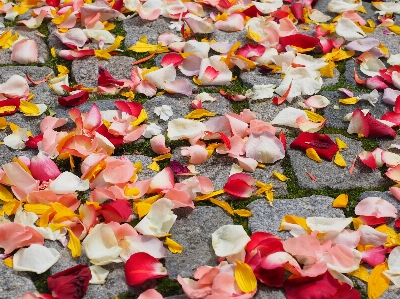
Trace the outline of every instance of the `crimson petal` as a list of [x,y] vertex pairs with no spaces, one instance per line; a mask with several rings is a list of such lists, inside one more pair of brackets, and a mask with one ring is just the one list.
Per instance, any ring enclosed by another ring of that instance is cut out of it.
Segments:
[[279,42],[283,47],[284,49],[287,45],[299,47],[304,49],[316,47],[319,43],[319,39],[318,38],[305,35],[301,34],[295,34],[293,35],[286,36],[284,37],[280,37]]
[[138,285],[144,282],[149,279],[158,278],[163,277],[168,275],[167,270],[163,267],[162,263],[152,256],[147,253],[143,252],[139,252],[131,255],[127,261],[125,265],[124,272],[125,270],[126,283],[129,285]]
[[101,205],[101,209],[100,214],[102,214],[106,222],[116,222],[120,223],[122,222],[126,222],[128,219],[132,214],[132,210],[131,210],[129,202],[126,200],[121,199],[117,199],[117,200],[104,204]]
[[11,115],[15,113],[19,109],[20,103],[20,99],[14,98],[13,99],[1,100],[0,103],[0,110],[2,110],[1,108],[7,107],[7,106],[11,108],[9,109],[4,110],[6,111],[0,112],[0,116]]
[[55,274],[47,278],[48,287],[55,299],[82,299],[86,293],[89,282],[92,277],[90,268],[88,266],[81,264],[77,265]]
[[98,71],[99,72],[98,79],[98,86],[102,86],[113,85],[123,86],[125,82],[117,80],[105,69],[101,66],[99,66]]
[[103,124],[98,128],[97,127],[96,132],[107,138],[114,146],[121,146],[124,144],[123,140],[123,136],[116,136],[110,133],[109,132],[107,127]]
[[372,117],[370,113],[369,113],[365,116],[369,126],[369,134],[365,137],[374,138],[383,137],[388,136],[394,139],[396,137],[396,133],[392,128],[381,122]]
[[84,90],[81,91],[65,97],[58,97],[58,101],[61,106],[66,107],[72,107],[77,106],[87,101],[89,97],[89,92]]
[[37,149],[38,147],[38,142],[41,142],[43,139],[44,134],[43,133],[33,137],[31,136],[29,136],[27,141],[25,143],[26,146],[30,148],[34,148]]
[[128,102],[120,100],[118,100],[114,102],[116,107],[120,110],[128,114],[133,116],[138,117],[140,113],[143,108],[141,104],[137,102]]
[[[327,160],[331,161],[334,156],[338,150],[338,146],[331,140],[329,136],[317,133],[302,132],[290,145],[290,148],[294,149],[305,150],[309,148],[314,148],[318,155],[323,158]],[[319,145],[324,143],[324,147],[312,145],[314,144]]]

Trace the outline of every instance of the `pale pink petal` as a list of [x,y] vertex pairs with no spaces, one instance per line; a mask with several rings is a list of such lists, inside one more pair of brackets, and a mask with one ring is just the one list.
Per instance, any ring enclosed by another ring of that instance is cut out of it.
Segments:
[[128,160],[129,161],[123,160],[118,160],[108,161],[106,167],[102,172],[103,177],[105,181],[111,184],[119,184],[126,183],[132,178],[134,174],[135,168],[132,162]]
[[189,13],[188,12],[183,19],[188,25],[193,33],[209,33],[213,32],[217,29],[216,28],[211,19],[203,19],[193,14]]
[[325,254],[323,255],[322,260],[328,264],[328,268],[337,271],[341,273],[348,273],[356,270],[359,266],[362,257],[360,252],[354,249],[350,249],[350,248],[346,246],[341,244],[337,244],[327,250]]
[[332,244],[341,244],[345,245],[350,248],[356,248],[360,240],[361,235],[361,231],[356,231],[345,229],[337,235],[332,240]]
[[313,264],[322,257],[322,252],[320,242],[314,237],[310,235],[304,235],[294,238],[286,239],[288,240],[283,241],[283,246],[286,252],[290,253],[292,256],[296,257],[297,261],[302,264]]
[[147,125],[145,124],[144,124],[140,126],[135,128],[135,129],[124,136],[123,139],[124,143],[129,143],[138,140],[143,134],[145,130]]
[[146,180],[144,180],[135,182],[126,186],[129,188],[135,188],[139,191],[137,195],[130,196],[128,197],[134,199],[142,197],[148,190],[150,186],[152,180],[150,179]]
[[279,36],[282,37],[287,36],[294,35],[298,33],[298,30],[295,25],[288,17],[280,19],[279,24]]
[[85,116],[83,122],[84,128],[90,131],[99,127],[102,123],[102,119],[99,108],[98,107],[96,103],[94,103],[89,111]]
[[161,12],[161,7],[163,6],[163,2],[160,0],[148,0],[143,4],[137,7],[137,11],[140,17],[145,20],[154,20],[158,18],[160,16]]
[[231,113],[233,114],[227,114],[226,117],[229,121],[229,123],[231,127],[232,134],[238,136],[242,138],[246,136],[246,132],[248,127],[248,125],[246,122],[242,121],[238,115]]
[[199,183],[200,191],[203,194],[208,194],[214,191],[214,187],[212,182],[208,177],[202,176],[197,176],[197,179]]
[[240,14],[232,14],[228,16],[228,17],[225,21],[221,20],[220,20],[215,23],[215,27],[220,30],[230,32],[234,32],[243,30],[244,26],[244,20],[242,15]]
[[400,92],[399,90],[395,90],[390,88],[386,88],[385,90],[384,88],[384,92],[382,97],[382,101],[390,105],[395,105],[396,100],[399,95],[400,97]]
[[377,165],[376,166],[376,161],[374,157],[371,152],[367,151],[362,151],[358,156],[358,157],[362,163],[371,168],[375,170]]
[[379,90],[383,90],[386,88],[388,88],[388,86],[385,82],[381,77],[376,75],[370,78],[365,79],[366,87],[372,90],[375,89]]
[[373,157],[374,156],[377,168],[381,168],[379,167],[383,166],[384,162],[382,160],[382,154],[384,151],[380,148],[376,148],[372,153]]
[[358,229],[361,233],[361,237],[360,242],[359,244],[364,246],[367,245],[371,245],[377,247],[385,244],[387,239],[388,235],[384,233],[382,233],[367,225],[361,225]]
[[86,42],[87,41],[87,37],[82,29],[78,28],[71,28],[73,29],[69,29],[66,33],[59,33],[58,30],[55,30],[54,33],[60,40],[62,43],[78,47],[82,47]]
[[80,219],[86,230],[89,231],[90,228],[93,227],[96,221],[97,217],[96,209],[95,209],[94,205],[89,205],[85,203],[86,204],[82,204],[79,208],[79,211]]
[[400,181],[400,164],[388,170],[385,174],[387,177],[394,181],[399,183]]
[[210,48],[219,53],[224,54],[228,53],[231,49],[233,45],[233,43],[223,42],[215,42],[210,44]]
[[176,93],[183,94],[187,96],[190,96],[192,93],[192,84],[187,80],[189,79],[175,79],[177,80],[165,82],[164,90],[170,93]]
[[56,26],[59,28],[72,28],[76,25],[77,19],[77,15],[80,13],[77,11],[73,11],[67,18],[65,21],[58,25]]
[[211,294],[211,284],[199,284],[195,281],[191,279],[187,278],[182,278],[179,274],[177,278],[178,281],[181,285],[184,292],[189,298],[194,299],[200,299],[205,298],[209,295]]
[[68,119],[64,118],[59,118],[48,116],[47,116],[41,121],[40,126],[40,130],[43,134],[46,130],[57,128],[67,123],[68,121]]
[[364,114],[360,109],[357,109],[353,112],[347,132],[350,134],[356,133],[359,134],[363,134],[366,138],[369,134],[369,127],[368,122]]
[[246,171],[250,172],[254,172],[255,171],[258,164],[258,163],[255,159],[243,157],[238,156],[234,156],[238,161],[239,166],[243,168]]
[[397,218],[397,210],[392,204],[385,200],[378,197],[367,197],[359,202],[355,208],[355,215],[371,216],[378,217],[378,218],[382,217]]
[[[232,77],[232,73],[229,69],[227,65],[222,61],[220,56],[211,56],[213,57],[203,59],[201,62],[198,79],[202,82],[203,85],[223,85],[227,84],[231,81]],[[218,72],[218,75],[215,77],[208,77],[205,70],[210,66]]]
[[11,60],[16,62],[20,64],[26,64],[39,61],[38,60],[38,53],[37,44],[35,40],[31,39],[24,39],[17,42],[13,45],[11,56]]
[[267,131],[263,131],[262,133],[251,133],[246,144],[246,157],[254,159],[261,163],[273,163],[284,158],[285,152],[282,142],[273,134]]
[[[276,252],[269,255],[264,259],[262,261],[260,265],[264,269],[270,270],[278,268],[282,268],[287,264],[291,265],[289,266],[291,267],[287,267],[288,271],[289,271],[294,274],[299,275],[301,274],[302,270],[300,266],[296,260],[288,253],[283,251],[279,252]],[[325,269],[324,273],[326,271],[326,267],[325,265]]]
[[182,37],[181,37],[169,32],[164,32],[166,33],[162,33],[158,38],[158,42],[161,42],[162,44],[162,46],[167,46],[172,43],[175,42],[179,42],[183,40]]
[[166,147],[165,142],[165,136],[161,134],[159,134],[150,139],[150,143],[152,150],[156,153],[160,155],[165,154],[170,152],[170,147]]
[[378,47],[380,42],[378,39],[367,37],[368,38],[359,39],[351,42],[346,45],[346,48],[349,50],[353,50],[357,51],[364,52],[368,51],[374,47]]
[[171,168],[170,167],[166,167],[160,172],[155,175],[152,179],[149,188],[151,193],[159,192],[165,190],[169,190],[173,188],[174,186],[174,174]]
[[387,164],[388,167],[394,167],[400,164],[400,155],[396,154],[392,152],[386,151],[382,151],[381,154],[381,158],[383,163]]
[[199,164],[203,163],[207,160],[208,152],[203,146],[197,145],[192,145],[194,146],[186,147],[182,147],[181,150],[181,155],[190,157],[189,163],[195,164]]
[[22,77],[18,75],[12,75],[6,82],[0,85],[0,93],[5,95],[6,97],[11,98],[19,98],[23,97],[28,96],[29,92],[29,86],[25,78]]
[[153,84],[158,88],[160,89],[164,89],[165,87],[165,82],[175,80],[176,76],[176,71],[173,65],[174,64],[171,64],[167,66],[157,70],[151,72],[146,74],[146,80]]
[[390,187],[389,189],[392,194],[396,199],[400,201],[400,188],[398,187]]
[[[350,10],[343,12],[342,16],[351,20],[354,22],[360,23],[358,24],[362,26],[363,26],[367,24],[367,22],[359,15],[358,14],[356,10]],[[355,50],[363,52],[367,51],[370,49],[361,50],[348,48],[348,45],[345,47],[351,50]],[[379,41],[378,40],[378,45],[375,46],[377,46],[379,45]]]
[[10,253],[16,249],[33,244],[38,244],[42,245],[44,242],[44,240],[40,233],[39,233],[34,229],[29,226],[25,227],[19,223],[11,222],[0,225],[0,248],[4,248],[4,253],[6,254]]
[[315,95],[310,97],[303,103],[306,105],[310,107],[319,109],[320,108],[324,108],[330,104],[330,102],[326,97],[319,95]]
[[201,58],[196,55],[191,55],[187,57],[186,57],[178,67],[181,72],[185,75],[187,76],[191,76],[198,75],[199,73],[200,67],[202,60],[202,58]]
[[316,123],[309,120],[303,116],[299,116],[296,120],[296,124],[297,124],[301,131],[313,133],[318,131],[323,128],[328,119],[326,119],[322,122],[320,123]]
[[33,29],[37,28],[41,25],[44,18],[45,17],[46,17],[48,13],[47,14],[46,10],[40,10],[40,12],[37,17],[33,17],[27,20],[18,21],[17,23],[21,23],[25,25],[27,27]]
[[239,156],[244,155],[245,151],[245,146],[246,144],[244,140],[240,137],[235,135],[229,138],[230,148],[230,149],[225,145],[226,144],[222,145],[216,149],[216,152],[220,154],[228,154],[231,156]]
[[12,183],[12,188],[15,196],[20,200],[25,198],[29,193],[33,191],[37,191],[39,186],[38,181],[36,180],[21,167],[17,162],[11,162],[3,165],[3,169],[6,173],[7,177]]

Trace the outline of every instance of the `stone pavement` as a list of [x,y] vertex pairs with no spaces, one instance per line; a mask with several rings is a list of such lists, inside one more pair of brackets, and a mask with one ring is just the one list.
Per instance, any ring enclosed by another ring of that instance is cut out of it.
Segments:
[[[392,108],[381,101],[382,91],[377,104],[373,107],[366,100],[350,106],[339,104],[338,99],[345,97],[338,89],[342,85],[353,89],[356,96],[368,92],[357,87],[353,75],[354,61],[351,57],[345,62],[341,73],[336,68],[333,78],[325,78],[321,94],[329,99],[332,103],[321,112],[328,120],[325,130],[333,140],[337,136],[349,146],[342,154],[348,164],[342,169],[331,162],[325,161],[318,163],[307,158],[303,152],[288,147],[300,131],[285,127],[279,128],[289,136],[286,159],[256,170],[251,176],[264,183],[274,185],[275,200],[271,206],[263,198],[253,198],[247,207],[253,214],[248,220],[239,220],[248,223],[248,232],[267,231],[285,239],[290,235],[286,232],[279,232],[279,226],[283,216],[289,214],[305,217],[315,216],[342,217],[351,216],[352,211],[332,208],[333,197],[343,193],[351,194],[351,200],[356,203],[367,196],[378,196],[388,200],[399,209],[400,203],[387,192],[382,193],[391,183],[379,170],[371,170],[359,161],[355,163],[354,171],[350,175],[350,167],[357,155],[366,148],[361,140],[346,133],[348,123],[343,121],[344,116],[356,108],[369,109],[376,119]],[[163,262],[169,273],[168,278],[176,285],[176,276],[191,277],[199,265],[217,266],[217,259],[211,246],[211,234],[222,225],[238,223],[237,217],[233,217],[218,207],[199,205],[192,211],[181,209],[177,211],[178,219],[171,230],[172,237],[185,248],[181,254],[173,254],[167,251],[167,256]],[[41,80],[48,75],[55,75],[55,63],[49,51],[53,46],[56,50],[67,49],[52,32],[55,27],[50,23],[45,38],[38,31],[19,26],[8,28],[18,31],[21,35],[33,38],[39,45],[39,63],[27,66],[16,66],[10,59],[11,52],[0,50],[0,83],[4,83],[13,74],[28,75],[35,81]],[[101,60],[95,57],[78,59],[64,65],[70,66],[70,78],[74,84],[82,84],[86,87],[97,87],[98,65],[104,66],[117,79],[129,78],[135,58],[128,56],[129,51],[125,51],[119,56],[114,56],[108,60]],[[90,285],[84,299],[110,299],[122,294],[121,298],[133,298],[147,288],[157,286],[158,280],[150,281],[139,288],[133,288],[126,285],[122,263],[103,266],[110,272],[104,285]],[[119,22],[125,33],[125,49],[133,45],[145,34],[150,43],[155,43],[159,35],[169,30],[169,20],[160,18],[153,22],[142,20],[137,16]],[[39,280],[37,276],[15,271],[0,263],[0,299],[20,298],[27,291],[34,292],[39,285],[32,283]],[[162,105],[171,105],[175,118],[184,116],[190,112],[190,104],[195,95],[189,96],[162,94],[146,100],[143,105],[149,116],[149,121],[155,121],[159,118],[153,113],[155,107]],[[213,182],[216,190],[221,189],[227,180],[234,159],[214,153],[212,157],[196,168],[200,175],[207,175]],[[35,95],[33,103],[46,103],[59,118],[68,117],[68,109],[58,105],[57,97],[47,82],[36,86],[31,84],[29,91]],[[298,108],[298,104],[302,99],[276,106],[271,103],[271,99],[245,101],[247,106],[262,120],[270,121],[284,108],[292,106]],[[89,264],[88,258],[84,254],[76,260],[72,258],[69,250],[55,241],[46,241],[46,246],[55,248],[61,255],[61,259],[48,272],[48,276],[80,263]],[[277,74],[263,75],[257,70],[239,73],[239,80],[245,89],[262,84],[279,84],[283,78]],[[235,111],[240,104],[235,104],[218,94],[219,87],[206,87],[218,101],[204,104],[204,108],[222,115]],[[33,135],[39,134],[39,125],[44,116],[36,117],[26,117],[18,113],[7,117],[7,121],[29,129]],[[390,52],[396,54],[399,50],[400,39],[398,35],[385,35],[382,28],[377,28],[376,32],[368,35],[380,39]],[[218,31],[209,35],[209,40],[214,39],[219,42],[249,42],[244,31],[233,33]],[[13,157],[24,155],[30,157],[34,156],[38,151],[27,149],[14,151],[0,144],[0,165],[11,161]],[[156,173],[146,168],[152,161],[150,157],[139,152],[125,152],[132,161],[142,161],[145,170],[140,175],[142,179],[151,178]],[[113,98],[107,99],[100,96],[93,96],[90,101],[78,107],[86,113],[94,102],[102,110],[114,109]],[[254,299],[282,299],[286,296],[282,290],[261,286]],[[368,14],[363,17],[377,22],[376,10],[367,2],[363,2]],[[393,143],[399,144],[400,140],[371,140],[385,150]],[[180,149],[175,147],[172,159],[186,164],[189,158],[181,156]],[[183,299],[187,298],[180,289],[168,293],[166,298]],[[387,299],[400,298],[397,290],[389,290],[381,297]],[[316,8],[327,14],[328,0],[319,0]],[[273,171],[286,174],[291,180],[282,182],[272,175]],[[157,120],[165,135],[168,122]],[[10,133],[8,129],[0,132],[0,140]],[[227,194],[217,199],[232,200]],[[311,35],[315,32],[310,29],[301,32]],[[313,180],[307,175],[306,170],[318,180]],[[72,128],[71,120],[64,128]],[[365,285],[360,281],[360,288],[365,290]],[[368,189],[376,191],[361,192]],[[156,58],[154,64],[161,61]]]

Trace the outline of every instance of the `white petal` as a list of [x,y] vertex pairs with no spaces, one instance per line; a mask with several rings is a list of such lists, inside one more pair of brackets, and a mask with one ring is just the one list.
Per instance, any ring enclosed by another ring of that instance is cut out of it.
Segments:
[[62,194],[71,193],[77,191],[85,191],[89,189],[89,180],[82,180],[77,176],[70,172],[64,172],[55,179],[55,180],[51,182],[49,188],[57,194]]
[[308,217],[306,220],[307,226],[309,226],[311,230],[314,230],[320,232],[326,232],[324,233],[331,232],[340,233],[342,230],[352,222],[352,218],[336,218],[314,217]]
[[127,236],[120,242],[119,246],[123,248],[123,250],[120,255],[120,256],[125,263],[132,254],[139,252],[145,252],[157,259],[164,258],[166,257],[166,251],[163,245],[163,242],[157,238],[152,236],[147,236],[139,235],[137,236]]
[[145,79],[156,86],[156,87],[160,89],[164,89],[165,87],[165,82],[167,81],[171,81],[175,80],[176,76],[176,71],[173,65],[174,64],[171,64],[167,66],[158,70],[146,74]]
[[109,271],[101,267],[96,265],[93,265],[89,267],[91,271],[92,277],[90,281],[88,282],[91,284],[104,284],[107,277],[109,273]]
[[38,274],[45,272],[59,260],[60,256],[59,252],[53,248],[48,248],[44,246],[36,244],[32,244],[27,248],[22,248],[18,250],[15,254],[13,258],[13,269],[17,271],[26,271],[35,272]]
[[388,258],[388,266],[391,271],[394,271],[400,274],[400,247],[395,247],[391,252]]
[[276,117],[271,121],[271,124],[276,125],[286,126],[295,128],[299,128],[296,122],[296,120],[299,116],[303,116],[307,118],[307,115],[305,111],[291,107],[287,107],[280,111]]
[[172,140],[178,140],[181,138],[186,138],[190,139],[199,136],[199,138],[203,136],[205,129],[206,131],[206,126],[202,123],[198,121],[187,119],[181,118],[177,118],[179,119],[174,119],[168,123],[168,137]]
[[357,26],[353,21],[347,18],[341,17],[338,21],[336,27],[336,33],[344,38],[349,41],[351,41],[362,38],[366,35],[365,34],[362,30],[362,29]]
[[236,254],[242,251],[250,240],[249,236],[247,234],[244,229],[241,225],[224,225],[215,231],[212,235],[212,245],[214,249],[216,255],[220,257],[224,257]]
[[273,134],[267,131],[263,131],[262,133],[256,132],[251,133],[249,137],[245,147],[246,153],[246,157],[252,158],[256,160],[261,163],[273,163],[284,158],[285,156],[285,151],[283,145],[277,137]]

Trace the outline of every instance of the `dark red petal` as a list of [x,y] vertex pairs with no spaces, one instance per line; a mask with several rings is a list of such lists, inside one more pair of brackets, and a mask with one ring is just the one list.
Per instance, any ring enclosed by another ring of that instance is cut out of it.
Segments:
[[41,142],[43,139],[43,133],[33,137],[31,136],[29,136],[27,141],[25,143],[26,146],[30,148],[34,148],[37,149],[38,147],[38,142]]
[[287,142],[285,134],[282,132],[279,134],[279,138],[278,138],[281,142],[283,145],[285,152],[286,150],[286,148]]
[[92,277],[90,268],[86,265],[78,264],[78,265],[55,274],[47,278],[48,287],[55,299],[82,299],[86,293],[89,282]]
[[290,6],[290,9],[295,18],[300,21],[303,22],[303,7],[301,3],[295,3]]
[[123,0],[116,0],[113,5],[112,8],[113,9],[118,11],[122,11],[120,10],[122,9],[124,5]]
[[14,98],[14,99],[1,100],[0,103],[0,108],[8,106],[13,106],[15,107],[14,110],[10,111],[0,112],[0,116],[11,115],[15,113],[19,109],[20,103],[20,99],[18,99]]
[[345,283],[341,283],[337,292],[332,298],[333,299],[361,299],[361,295],[357,289],[351,287],[349,284]]
[[386,224],[386,219],[383,217],[368,216],[362,216],[362,215],[358,217],[363,221],[363,223],[370,226],[374,226],[384,224]]
[[251,18],[257,17],[263,15],[263,13],[258,10],[255,5],[253,5],[243,11],[242,12],[242,13]]
[[385,113],[381,118],[383,120],[389,121],[397,125],[398,127],[400,124],[400,113],[392,112],[393,111],[389,111]]
[[394,223],[395,228],[400,228],[400,217],[396,219],[395,224]]
[[[283,246],[281,240],[281,239],[274,235],[266,232],[256,232],[251,235],[250,240],[247,244],[246,247],[246,251],[249,253],[258,247],[260,244],[265,245],[271,244],[277,241],[279,241],[281,245],[280,244],[281,249],[278,251],[283,251]],[[274,243],[274,247],[276,246]]]
[[365,82],[366,87],[370,89],[383,90],[387,88],[388,88],[388,86],[380,76],[374,76],[366,79]]
[[[325,159],[331,161],[334,156],[338,150],[338,146],[331,140],[329,136],[320,134],[316,132],[315,133],[303,132],[290,144],[290,148],[294,149],[305,150],[309,148],[314,148],[320,157]],[[320,145],[324,144],[324,146]]]
[[281,45],[285,48],[288,45],[299,47],[305,49],[309,48],[313,48],[319,44],[319,40],[318,38],[305,35],[301,34],[296,34],[292,35],[283,37],[280,37],[279,41]]
[[119,100],[118,100],[114,102],[116,107],[120,110],[128,114],[133,116],[138,117],[140,113],[143,108],[141,104],[137,102],[130,102]]
[[58,7],[60,4],[60,0],[46,0],[46,4],[49,6]]
[[58,97],[58,101],[61,106],[66,107],[70,107],[77,106],[87,101],[89,97],[89,92],[84,90],[81,91],[66,97]]
[[139,252],[131,255],[127,261],[125,265],[124,272],[125,270],[126,283],[129,285],[138,285],[144,282],[149,279],[158,278],[163,277],[168,275],[167,271],[157,259],[147,253],[143,252]]
[[114,85],[123,86],[125,82],[117,80],[105,69],[101,66],[99,66],[98,71],[99,72],[98,79],[98,86],[103,86]]

